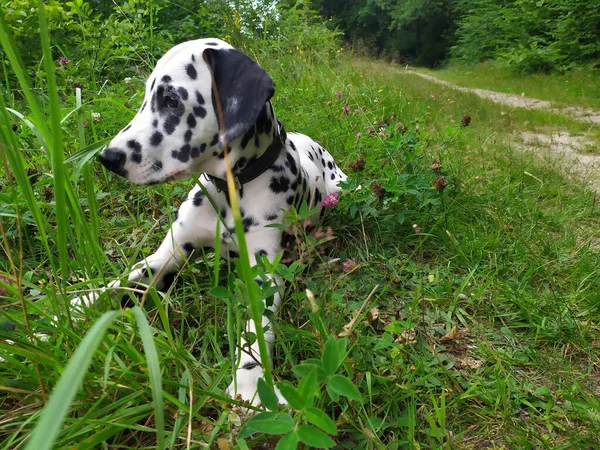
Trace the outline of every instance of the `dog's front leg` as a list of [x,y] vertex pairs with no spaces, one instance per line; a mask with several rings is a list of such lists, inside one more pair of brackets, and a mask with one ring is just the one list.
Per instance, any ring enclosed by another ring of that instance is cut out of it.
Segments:
[[[258,342],[254,339],[251,345],[249,339],[250,335],[256,336],[256,324],[252,319],[248,319],[245,324],[244,330],[242,334],[240,347],[236,353],[236,368],[233,380],[227,390],[227,394],[234,398],[238,397],[255,405],[260,403],[257,392],[257,381],[264,376],[264,369],[262,365]],[[279,247],[271,249],[260,249],[253,243],[260,242],[280,242],[280,238],[265,239],[263,235],[258,239],[252,233],[246,236],[248,243],[248,249],[250,256],[250,265],[256,265],[256,255],[265,255],[272,262],[279,251]],[[270,365],[272,361],[271,356],[275,335],[271,321],[267,315],[263,314],[261,322],[267,347],[267,355],[263,355]],[[268,316],[276,315],[282,301],[280,293],[275,293],[271,304],[267,303],[267,309],[272,313]],[[281,404],[286,403],[276,388],[274,388]],[[281,285],[281,280],[276,277],[270,280],[277,285]],[[271,228],[260,230],[271,234],[277,230]],[[255,279],[260,284],[264,283],[262,278]]]
[[[178,270],[194,251],[198,251],[202,248],[214,246],[214,231],[216,227],[217,216],[208,202],[201,202],[202,194],[199,186],[195,186],[189,194],[187,200],[183,202],[178,212],[177,220],[173,223],[162,243],[156,252],[135,264],[128,275],[127,287],[143,289],[152,284],[159,290],[164,290],[171,284]],[[72,299],[71,304],[71,309],[77,311],[83,306],[91,306],[103,292],[109,290],[114,296],[118,293],[123,294],[123,289],[119,280],[113,280],[106,287]]]

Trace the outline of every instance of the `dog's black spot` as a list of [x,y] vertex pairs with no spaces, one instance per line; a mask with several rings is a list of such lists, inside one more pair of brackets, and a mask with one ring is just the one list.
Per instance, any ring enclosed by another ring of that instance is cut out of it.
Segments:
[[194,114],[190,113],[187,118],[187,124],[189,128],[195,128],[197,124]]
[[255,144],[256,147],[258,148],[260,145],[260,141],[259,134],[257,131],[254,136]]
[[293,156],[289,153],[287,153],[286,156],[286,160],[290,169],[290,170],[293,175],[297,175],[298,172],[296,162]]
[[194,115],[199,116],[197,117],[204,118],[205,117],[207,113],[205,108],[201,106],[195,106],[197,107],[193,107],[193,109]]
[[160,287],[162,290],[166,289],[173,284],[175,277],[177,273],[175,272],[169,272],[164,275],[162,279],[162,283],[161,283]]
[[201,105],[204,105],[205,103],[204,97],[202,95],[199,91],[195,91],[196,99],[197,103]]
[[222,158],[223,160],[225,156],[225,152],[223,151],[219,153],[218,152],[217,158],[222,160]]
[[162,161],[158,160],[157,160],[152,164],[151,169],[154,171],[158,171],[162,169],[163,165]]
[[195,249],[194,245],[191,243],[188,242],[184,244],[182,248],[188,255],[192,253]]
[[317,203],[321,201],[322,199],[322,195],[319,189],[317,187],[315,190],[315,200]]
[[152,146],[157,146],[162,142],[163,138],[163,134],[159,131],[155,131],[152,135],[150,139],[150,142]]
[[243,157],[241,157],[236,163],[234,166],[234,170],[240,170],[247,166],[247,158]]
[[235,251],[231,250],[229,250],[228,253],[228,258],[231,259],[237,258],[239,257],[239,253]]
[[130,124],[126,126],[121,132],[125,132],[131,128],[131,124]]
[[[259,249],[256,253],[261,256],[263,256],[267,255],[267,251],[263,249]],[[259,281],[258,279],[257,282]],[[261,279],[260,281],[262,281]]]
[[274,172],[280,172],[285,171],[285,167],[281,165],[277,165],[275,164],[270,167],[270,169]]
[[335,180],[336,176],[335,177],[335,173],[331,173],[331,180]]
[[201,147],[196,147],[192,148],[191,153],[191,157],[194,158],[198,157],[201,153],[203,153],[206,148],[206,144],[204,143],[203,143],[199,146]]
[[331,161],[328,161],[327,163],[327,167],[331,170],[333,170],[333,165]]
[[269,221],[273,221],[278,218],[278,214],[268,214],[266,215],[265,216],[265,220]]
[[298,184],[298,180],[295,180],[291,185],[291,190],[295,191],[297,188]]
[[184,137],[184,141],[187,143],[189,143],[191,140],[193,134],[192,130],[189,129],[185,132]]
[[206,42],[205,45],[212,46],[218,46],[218,43],[212,42]]
[[220,213],[222,220],[225,220],[227,216],[227,210],[225,208],[221,208],[220,211]]
[[[297,151],[297,149],[294,143],[292,142],[294,141],[288,140],[289,144],[290,144],[290,148],[294,151]],[[310,157],[310,153],[309,151],[309,155]]]
[[321,147],[318,148],[319,152],[319,155],[322,155],[323,153],[323,148]]
[[242,222],[243,222],[244,232],[247,233],[251,226],[253,226],[257,225],[257,223],[253,217],[245,217]]
[[163,128],[166,133],[170,135],[174,132],[176,127],[178,126],[180,122],[180,118],[176,115],[172,114],[168,116],[163,125]]
[[287,197],[286,201],[288,205],[292,205],[294,202],[294,196],[290,196],[288,197]]
[[147,104],[147,102],[144,102],[140,110],[140,113],[143,112]]
[[191,59],[194,63],[195,61],[195,57],[192,53],[191,58]]
[[202,205],[204,198],[204,193],[200,190],[195,193],[193,201],[194,206],[200,207]]
[[168,75],[164,75],[161,79],[163,82],[168,83],[173,79]]
[[248,130],[243,136],[242,138],[241,145],[242,150],[245,149],[248,144],[250,140],[254,135],[256,128],[257,127],[253,126],[248,129]]
[[188,91],[183,87],[179,87],[178,86],[177,91],[179,95],[183,100],[187,100],[188,98]]
[[219,137],[218,133],[216,133],[213,137],[213,138],[210,143],[210,146],[214,146],[218,143]]
[[308,156],[310,160],[314,162],[314,158],[311,152],[308,152]]
[[155,128],[159,127],[158,126],[158,119],[154,119],[152,123],[152,126]]
[[156,80],[156,78],[154,79],[153,80],[151,84],[150,90],[152,91],[154,88]]
[[137,141],[133,139],[127,142],[127,147],[134,151],[132,152],[138,153],[142,151],[142,147],[140,143]]
[[189,144],[186,144],[183,146],[178,150],[176,150],[172,151],[172,157],[184,163],[188,162],[190,157],[191,148]]
[[303,178],[302,181],[302,188],[303,192],[306,192],[307,190],[307,183],[305,178]]
[[325,179],[325,175],[326,177],[325,172],[326,171],[323,171],[322,174],[323,179]]
[[322,167],[326,167],[324,166],[326,165],[324,159],[321,159],[321,163]]
[[132,161],[138,164],[141,163],[142,159],[142,154],[140,153],[132,153],[131,156],[130,155]]
[[196,69],[193,64],[189,63],[191,64],[186,65],[185,69],[187,74],[190,78],[195,80],[197,77],[197,73]]
[[280,176],[278,177],[272,177],[271,180],[270,185],[270,189],[275,193],[280,193],[285,192],[289,189],[290,179],[284,176]]

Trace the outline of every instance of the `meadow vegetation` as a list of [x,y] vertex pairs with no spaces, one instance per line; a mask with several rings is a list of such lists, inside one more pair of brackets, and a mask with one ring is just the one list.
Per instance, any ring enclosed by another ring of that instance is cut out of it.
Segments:
[[[548,112],[508,108],[428,82],[395,65],[358,56],[300,2],[261,12],[252,1],[237,2],[234,10],[220,2],[178,2],[179,9],[144,0],[108,7],[101,1],[50,2],[40,10],[34,1],[18,0],[0,12],[0,41],[3,46],[0,106],[0,445],[5,449],[85,448],[278,448],[429,449],[448,448],[600,448],[599,206],[594,192],[562,175],[557,163],[520,151],[514,134],[539,127],[589,133],[589,126]],[[275,110],[288,129],[303,132],[322,142],[350,177],[337,205],[329,210],[326,225],[311,235],[300,226],[307,210],[294,211],[288,219],[299,239],[278,262],[249,269],[242,258],[222,261],[211,253],[194,254],[165,294],[148,287],[134,308],[124,310],[108,295],[73,321],[68,306],[70,298],[126,275],[131,265],[153,252],[194,181],[148,187],[135,186],[109,173],[93,160],[96,152],[130,120],[141,103],[145,78],[158,56],[178,41],[210,35],[226,39],[258,60],[276,82]],[[277,406],[269,379],[258,390],[265,409],[247,418],[224,393],[235,366],[233,353],[249,310],[273,291],[253,284],[254,274],[278,272],[285,281],[284,305],[276,321],[273,378],[290,405]]]

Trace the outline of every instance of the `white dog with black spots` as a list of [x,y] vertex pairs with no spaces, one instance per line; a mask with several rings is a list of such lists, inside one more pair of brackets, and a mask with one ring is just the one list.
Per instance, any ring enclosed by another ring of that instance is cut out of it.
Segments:
[[[273,81],[259,65],[245,54],[218,39],[200,39],[179,44],[168,51],[157,63],[147,82],[143,104],[133,119],[99,155],[100,162],[109,170],[136,184],[148,185],[183,179],[199,173],[202,185],[214,202],[214,207],[197,184],[179,209],[177,218],[156,252],[134,266],[128,277],[128,285],[153,282],[158,289],[165,289],[172,281],[178,269],[194,251],[215,246],[217,220],[227,225],[219,238],[223,257],[237,252],[232,212],[226,186],[226,149],[235,180],[251,264],[256,264],[257,255],[265,255],[271,262],[282,249],[282,230],[267,225],[281,223],[285,212],[293,204],[297,209],[304,201],[311,207],[320,205],[324,196],[339,191],[338,183],[346,178],[329,153],[318,143],[303,134],[286,132],[276,117],[270,100],[274,93]],[[257,342],[250,345],[243,339],[237,354],[238,364],[233,381],[227,390],[228,395],[258,404],[257,384],[263,373]],[[269,354],[275,338],[269,319],[262,317]],[[73,307],[92,303],[99,295],[95,294],[72,299]],[[276,294],[269,309],[276,314],[281,302],[280,295]],[[254,322],[249,320],[244,331],[255,332]],[[108,287],[117,289],[121,282],[113,281]]]

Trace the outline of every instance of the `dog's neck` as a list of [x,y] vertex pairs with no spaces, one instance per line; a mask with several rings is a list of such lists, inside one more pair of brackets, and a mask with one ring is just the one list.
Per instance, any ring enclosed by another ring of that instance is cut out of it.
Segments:
[[[266,102],[256,121],[245,134],[235,139],[227,145],[229,160],[234,176],[237,175],[245,169],[249,169],[266,151],[273,142],[279,139],[279,125],[272,106],[270,102]],[[226,180],[226,163],[221,152],[220,152],[211,162],[210,167],[206,167],[205,172],[213,177]]]

